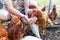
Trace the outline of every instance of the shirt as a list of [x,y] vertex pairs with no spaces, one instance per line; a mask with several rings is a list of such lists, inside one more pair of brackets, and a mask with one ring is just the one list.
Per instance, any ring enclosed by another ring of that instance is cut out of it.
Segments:
[[[15,9],[20,9],[23,4],[24,4],[24,0],[1,0],[3,1],[3,5],[4,4],[12,3]],[[37,6],[37,4],[36,0],[29,0],[30,4],[33,4]]]
[[15,8],[19,9],[23,6],[21,5],[24,5],[24,0],[15,0],[14,3],[13,3]]
[[23,0],[2,0],[3,4],[5,4],[12,3],[14,7],[14,8],[19,9],[20,9],[23,4]]
[[12,2],[11,0],[1,0],[3,4],[13,3]]

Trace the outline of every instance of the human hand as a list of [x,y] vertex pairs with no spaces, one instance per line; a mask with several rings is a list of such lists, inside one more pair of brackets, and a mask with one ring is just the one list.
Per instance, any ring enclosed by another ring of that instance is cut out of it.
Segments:
[[26,24],[32,24],[36,22],[37,18],[38,17],[34,17],[28,18],[29,17],[25,15],[22,19],[22,21]]
[[28,24],[28,22],[29,20],[27,15],[24,15],[23,19],[22,17],[22,22],[26,24]]
[[37,21],[37,17],[33,17],[29,19],[28,23],[31,24],[35,23]]

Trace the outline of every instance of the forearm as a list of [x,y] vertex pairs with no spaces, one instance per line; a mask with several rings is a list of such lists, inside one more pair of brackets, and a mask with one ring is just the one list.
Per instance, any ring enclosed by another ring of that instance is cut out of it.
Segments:
[[26,15],[29,9],[29,0],[24,0],[24,6]]
[[10,5],[6,5],[7,10],[14,15],[21,17],[25,16],[17,10],[11,5],[9,4]]
[[24,15],[14,8],[10,7],[12,8],[7,8],[8,11],[14,15],[18,16],[23,17]]

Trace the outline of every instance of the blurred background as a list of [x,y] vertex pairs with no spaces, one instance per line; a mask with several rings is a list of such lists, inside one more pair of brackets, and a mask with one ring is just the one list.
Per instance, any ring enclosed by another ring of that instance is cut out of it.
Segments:
[[[52,5],[55,4],[57,8],[57,12],[59,17],[60,17],[60,0],[51,0],[51,9],[52,7]],[[39,8],[40,8],[46,5],[47,7],[49,4],[49,2],[50,0],[36,0],[38,4]]]

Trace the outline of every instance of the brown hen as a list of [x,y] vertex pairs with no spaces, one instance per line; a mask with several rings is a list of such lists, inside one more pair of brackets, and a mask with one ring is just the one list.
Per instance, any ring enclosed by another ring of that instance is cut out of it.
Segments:
[[[40,10],[36,7],[32,7],[32,6],[31,4],[30,9],[33,9],[33,11],[32,13],[30,12],[29,11],[30,14],[27,15],[30,17],[32,16],[32,14],[33,13],[34,17],[35,15],[38,19],[36,22],[37,26],[38,24],[39,26],[43,31],[41,32],[44,34],[46,28],[48,23],[48,19],[44,12],[46,10],[46,6],[45,6]],[[33,6],[35,6],[34,4]]]
[[14,16],[13,15],[9,26],[9,39],[12,40],[20,40],[24,35],[25,31],[24,26],[20,19],[18,18],[20,17]]
[[52,11],[48,14],[48,17],[52,20],[53,24],[55,19],[56,19],[57,15],[56,9],[56,5],[53,5]]
[[7,30],[6,30],[4,25],[0,23],[0,40],[8,40],[8,34]]
[[42,28],[44,34],[44,29],[46,29],[48,23],[48,19],[44,12],[38,9],[35,9],[34,11],[36,15],[35,15],[38,19],[37,18],[36,24],[39,25],[40,28]]

